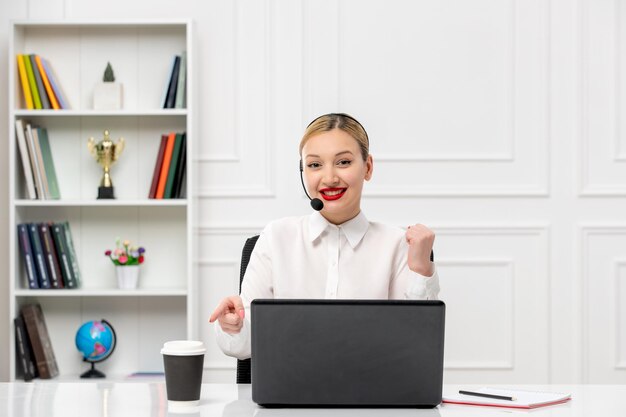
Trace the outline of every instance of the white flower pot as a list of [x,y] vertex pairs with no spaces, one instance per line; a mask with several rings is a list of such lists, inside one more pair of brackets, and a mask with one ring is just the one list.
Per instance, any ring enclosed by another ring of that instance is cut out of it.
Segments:
[[133,265],[131,266],[116,266],[116,271],[118,286],[119,289],[136,289],[138,285],[139,269],[139,265]]
[[101,82],[95,86],[94,93],[94,110],[118,110],[122,109],[122,103],[123,93],[122,84],[113,82]]

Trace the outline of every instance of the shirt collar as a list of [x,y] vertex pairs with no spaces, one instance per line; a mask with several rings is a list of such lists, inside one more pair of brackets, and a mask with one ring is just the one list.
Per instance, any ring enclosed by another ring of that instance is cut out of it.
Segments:
[[319,212],[315,211],[309,216],[309,240],[312,242],[321,236],[324,231],[329,227],[339,227],[343,232],[352,248],[356,247],[362,239],[367,231],[370,223],[361,210],[358,215],[352,219],[338,226],[336,226],[328,222]]

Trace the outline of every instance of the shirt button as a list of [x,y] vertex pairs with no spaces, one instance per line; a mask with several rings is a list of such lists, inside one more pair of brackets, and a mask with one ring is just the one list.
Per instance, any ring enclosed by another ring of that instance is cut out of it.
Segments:
[[332,265],[333,267],[337,265],[337,262],[333,260],[332,263]]

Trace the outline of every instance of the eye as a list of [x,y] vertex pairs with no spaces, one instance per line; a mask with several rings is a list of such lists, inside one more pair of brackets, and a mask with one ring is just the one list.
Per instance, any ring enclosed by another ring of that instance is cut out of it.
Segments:
[[322,166],[321,165],[321,164],[317,162],[314,162],[307,164],[307,166],[310,169],[316,169]]
[[342,159],[337,162],[337,165],[342,166],[348,166],[350,165],[352,161],[348,159]]

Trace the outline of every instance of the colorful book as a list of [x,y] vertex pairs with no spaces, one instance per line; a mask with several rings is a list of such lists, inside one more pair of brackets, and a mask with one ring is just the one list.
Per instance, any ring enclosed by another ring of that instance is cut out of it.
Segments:
[[181,55],[180,62],[176,92],[175,108],[185,108],[186,104],[186,70],[187,62],[186,64],[187,56],[186,51],[183,51]]
[[28,123],[25,130],[25,134],[33,175],[36,190],[37,198],[41,200],[46,199],[45,195],[42,178],[37,159],[37,152],[32,132],[32,126]]
[[69,253],[68,244],[66,240],[64,228],[63,224],[48,224],[51,231],[60,265],[61,273],[64,283],[64,287],[70,289],[76,289],[77,286]]
[[35,54],[31,54],[29,57],[31,62],[31,65],[38,91],[41,103],[43,109],[51,109],[51,105],[46,92],[41,75],[36,62]]
[[34,105],[34,109],[42,109],[42,105],[39,94],[30,58],[28,55],[23,55],[24,63],[27,76],[29,83],[30,89],[32,96]]
[[81,278],[77,255],[75,249],[69,222],[62,222],[63,229],[65,236],[67,244],[68,253],[70,260],[76,285],[76,288],[79,288],[81,284]]
[[18,54],[16,57],[18,67],[18,71],[24,99],[24,102],[27,109],[32,110],[34,107],[33,99],[27,74],[24,62],[24,55]]
[[172,132],[168,135],[168,140],[165,151],[158,184],[156,196],[157,199],[163,199],[168,175],[171,162],[171,159],[175,143],[176,133]]
[[14,318],[16,348],[16,357],[19,371],[21,371],[22,378],[27,382],[38,376],[36,364],[33,359],[33,355],[32,348],[30,344],[27,331],[22,316],[20,315]]
[[27,226],[35,262],[36,269],[39,282],[39,288],[46,289],[51,288],[51,285],[48,270],[46,266],[46,261],[37,224],[33,223],[27,224]]
[[28,304],[21,307],[21,312],[27,331],[30,343],[33,349],[34,356],[40,378],[45,379],[53,378],[59,374],[58,367],[42,310],[40,304]]
[[175,138],[175,142],[174,147],[172,154],[171,161],[167,177],[165,190],[164,193],[164,198],[174,198],[174,195],[172,193],[174,186],[174,180],[180,153],[182,143],[182,139],[183,135],[181,133],[177,133]]
[[166,100],[164,108],[175,108],[176,93],[178,78],[180,67],[180,56],[176,55],[174,65],[172,72],[169,83]]
[[20,118],[15,121],[16,133],[16,137],[20,154],[28,196],[29,199],[36,199],[37,197],[33,175],[28,148],[25,135],[23,122]]
[[174,188],[172,192],[173,195],[172,198],[180,198],[183,179],[185,175],[186,169],[186,133],[183,133],[182,139],[182,143],[179,158],[176,169],[174,180]]
[[23,259],[29,288],[34,289],[39,288],[39,284],[32,247],[30,240],[28,229],[26,224],[19,224],[17,227],[20,251]]
[[31,132],[33,140],[35,152],[36,160],[41,178],[44,199],[50,199],[50,193],[48,179],[43,158],[39,137],[39,129],[31,127]]
[[51,285],[52,289],[60,289],[64,287],[60,266],[50,230],[48,225],[44,223],[40,223],[38,226],[42,244],[44,255],[49,273]]
[[149,194],[149,198],[153,199],[156,197],[156,193],[158,185],[163,159],[165,148],[167,143],[168,135],[163,134],[161,137],[161,140],[157,156],[150,189]]
[[46,59],[42,59],[42,65],[46,73],[52,89],[55,96],[58,102],[60,109],[70,109],[69,103],[67,100],[56,75],[51,65]]
[[51,105],[53,109],[57,110],[60,108],[57,100],[50,84],[49,79],[45,70],[43,66],[41,57],[35,54],[35,59],[39,72],[41,76],[46,93]]
[[60,192],[50,145],[47,130],[44,128],[37,128],[36,130],[43,160],[44,169],[46,176],[49,194],[50,199],[60,199]]

